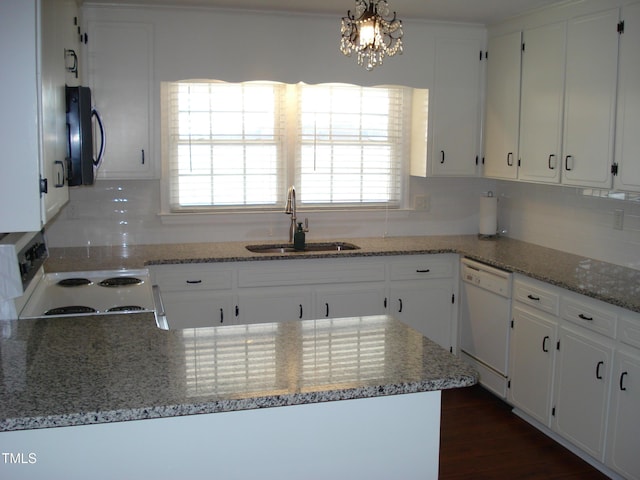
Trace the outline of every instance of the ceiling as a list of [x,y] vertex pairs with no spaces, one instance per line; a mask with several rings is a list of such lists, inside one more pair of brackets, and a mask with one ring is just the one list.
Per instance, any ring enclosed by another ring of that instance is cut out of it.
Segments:
[[[477,23],[489,25],[537,8],[556,3],[560,3],[560,0],[388,0],[391,9],[397,12],[399,18],[403,20],[420,19]],[[354,10],[355,0],[168,0],[85,0],[85,3],[103,3],[127,5],[197,6],[206,6],[237,9],[247,9],[257,11],[285,11],[292,12],[329,14],[339,16],[345,15],[347,10]]]

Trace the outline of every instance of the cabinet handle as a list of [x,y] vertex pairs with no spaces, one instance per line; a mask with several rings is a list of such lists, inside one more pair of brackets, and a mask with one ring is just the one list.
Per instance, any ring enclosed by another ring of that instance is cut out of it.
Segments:
[[430,271],[430,269],[418,269],[417,268],[416,273],[429,273]]
[[53,186],[56,188],[60,188],[64,187],[64,182],[65,178],[64,173],[64,164],[61,160],[57,160],[53,163],[58,167],[59,167],[58,171],[56,173],[56,178],[57,180],[55,185]]
[[551,170],[555,170],[555,166],[552,166],[552,157],[554,160],[554,165],[555,163],[555,154],[550,154],[548,158],[548,168]]
[[513,166],[513,153],[511,152],[510,151],[507,155],[507,165],[509,166]]
[[573,155],[567,155],[565,158],[565,170],[567,171],[571,171],[572,169],[573,168],[569,168],[569,159],[574,157],[571,156]]
[[388,308],[387,307],[387,297],[385,297],[384,299],[383,306],[384,304],[384,309]]
[[224,320],[224,313],[223,308],[220,308],[220,323],[222,324]]
[[443,164],[444,164],[445,160],[445,154],[444,150],[441,150],[441,159],[440,163]]
[[619,387],[621,391],[626,391],[627,389],[624,385],[624,379],[628,372],[627,373],[626,371],[621,373],[619,383]]
[[551,339],[550,338],[549,336],[545,336],[543,339],[542,346],[542,350],[543,352],[548,353],[549,351],[547,347],[547,341]]
[[581,313],[581,314],[578,315],[579,318],[586,321],[593,321],[593,317],[590,317],[585,315]]
[[527,298],[533,301],[540,301],[540,297],[535,296],[531,294],[529,294],[528,293]]
[[186,280],[186,283],[189,284],[198,284],[202,283],[202,282],[201,278],[200,280]]
[[325,303],[326,312],[325,313],[325,317],[329,317],[329,304],[327,303]]
[[144,165],[145,163],[145,152],[143,148],[141,151],[141,164]]
[[303,315],[303,308],[302,304],[299,304],[299,319],[302,319]]
[[237,304],[235,307],[235,316],[238,317],[239,315],[239,307]]
[[604,365],[604,361],[599,361],[596,368],[596,379],[600,380],[603,378],[600,372],[600,368]]
[[403,309],[403,304],[402,299],[399,299],[399,308],[398,313],[401,313]]

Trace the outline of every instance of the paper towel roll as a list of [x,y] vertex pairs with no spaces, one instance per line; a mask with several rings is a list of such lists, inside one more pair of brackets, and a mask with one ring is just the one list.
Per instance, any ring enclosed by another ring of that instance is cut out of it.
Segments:
[[490,196],[481,196],[480,200],[479,219],[479,234],[482,236],[494,236],[497,232],[497,198],[490,194]]

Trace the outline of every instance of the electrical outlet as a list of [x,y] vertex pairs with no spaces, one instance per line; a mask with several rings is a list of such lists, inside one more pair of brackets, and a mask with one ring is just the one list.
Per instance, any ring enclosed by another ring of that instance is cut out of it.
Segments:
[[614,223],[613,228],[616,230],[623,230],[624,218],[624,210],[620,209],[616,209],[615,211],[614,209]]
[[423,195],[416,195],[414,198],[414,208],[415,210],[424,211],[428,211],[430,208],[430,195],[426,194],[421,194]]

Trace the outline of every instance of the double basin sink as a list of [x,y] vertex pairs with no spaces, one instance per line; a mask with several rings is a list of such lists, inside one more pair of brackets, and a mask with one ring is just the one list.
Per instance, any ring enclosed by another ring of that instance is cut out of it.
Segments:
[[304,250],[296,250],[292,244],[267,244],[247,245],[246,249],[254,253],[278,253],[282,254],[287,253],[303,253],[326,252],[333,252],[357,250],[361,247],[345,242],[318,242],[316,243],[306,243]]

